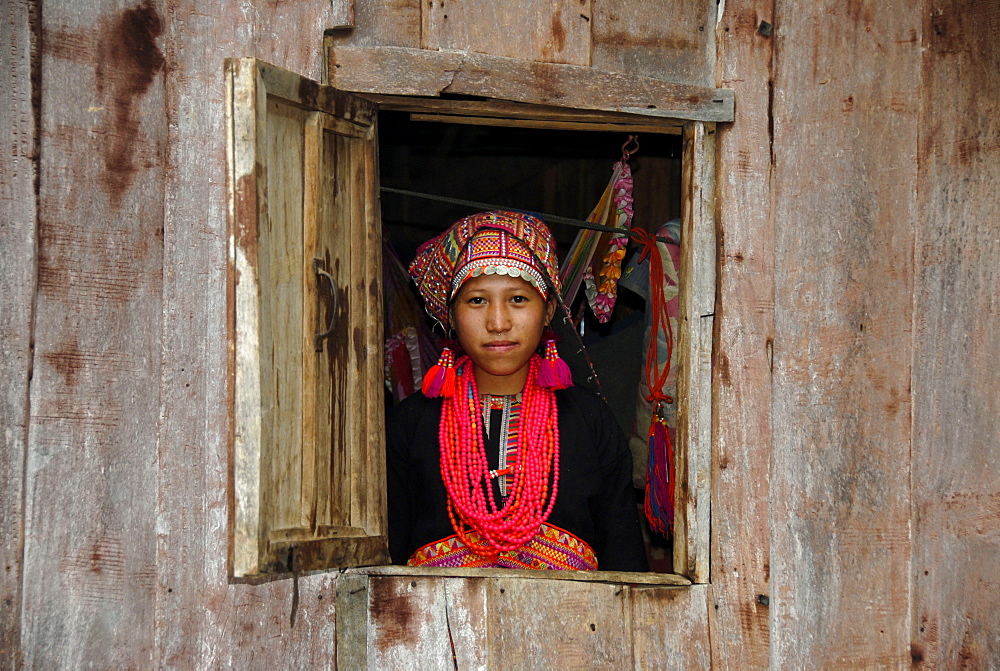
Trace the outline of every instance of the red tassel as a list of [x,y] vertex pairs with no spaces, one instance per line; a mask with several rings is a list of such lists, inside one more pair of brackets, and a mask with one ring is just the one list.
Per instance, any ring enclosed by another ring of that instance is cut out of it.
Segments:
[[450,397],[454,395],[456,387],[456,376],[453,353],[446,347],[442,351],[437,363],[428,370],[423,379],[421,390],[423,394],[429,398],[444,397]]
[[545,357],[539,368],[538,381],[539,386],[554,389],[563,389],[573,386],[572,374],[568,366],[558,353],[555,340],[549,340],[546,344]]
[[673,503],[675,486],[673,444],[670,433],[670,429],[660,415],[661,411],[658,407],[653,416],[649,432],[649,453],[647,465],[647,479],[645,493],[644,509],[651,528],[662,535],[669,537],[673,530],[674,522],[674,508]]

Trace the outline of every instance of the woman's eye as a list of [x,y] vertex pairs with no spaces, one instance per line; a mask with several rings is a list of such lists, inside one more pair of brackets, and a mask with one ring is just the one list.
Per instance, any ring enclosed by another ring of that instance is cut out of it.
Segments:
[[524,303],[529,301],[528,297],[520,295],[517,295],[512,297],[512,302],[520,304],[520,303]]
[[481,297],[473,297],[468,300],[469,304],[475,305],[479,305],[485,303],[485,299]]

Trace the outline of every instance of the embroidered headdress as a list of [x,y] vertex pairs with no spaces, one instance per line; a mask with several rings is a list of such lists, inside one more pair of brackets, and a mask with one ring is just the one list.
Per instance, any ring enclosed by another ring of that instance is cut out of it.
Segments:
[[561,290],[555,244],[551,233],[542,220],[530,214],[506,211],[495,211],[477,214],[461,219],[440,235],[424,243],[409,266],[409,270],[424,300],[429,314],[447,327],[449,322],[448,303],[464,282],[473,277],[495,274],[522,278],[538,290],[544,299],[548,297],[550,289]]

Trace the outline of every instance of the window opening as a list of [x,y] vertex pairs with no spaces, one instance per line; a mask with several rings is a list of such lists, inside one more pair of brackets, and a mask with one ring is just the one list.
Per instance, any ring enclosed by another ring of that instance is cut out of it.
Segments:
[[[417,151],[419,127],[402,123],[416,119],[388,112],[411,112],[434,124],[450,148],[482,162],[518,152],[554,167],[542,172],[543,205],[533,206],[523,197],[499,200],[548,213],[563,212],[573,193],[588,193],[578,212],[589,212],[627,133],[642,131],[648,158],[650,136],[683,133],[663,156],[672,161],[668,186],[671,218],[681,211],[680,283],[677,338],[677,435],[674,470],[677,488],[673,574],[558,576],[554,579],[615,580],[653,584],[705,583],[708,579],[711,454],[711,361],[715,288],[715,123],[530,105],[494,100],[348,94],[252,58],[226,61],[227,141],[230,228],[227,301],[231,386],[229,569],[234,581],[306,571],[382,565],[387,559],[383,411],[384,370],[382,320],[383,281],[389,282],[391,264],[383,264],[379,182],[395,178],[393,171],[407,165],[409,184],[432,168]],[[552,133],[526,146],[492,136],[493,154],[478,146],[474,157],[454,128],[459,124],[554,131],[587,130],[577,141],[555,142],[554,138],[574,136]],[[467,211],[426,216],[425,230],[411,237],[413,247]],[[491,182],[515,184],[530,168],[507,163]],[[387,221],[406,231],[421,223],[399,215],[389,197],[385,199]],[[599,168],[562,175],[555,169],[566,161],[597,160]],[[387,125],[380,174],[377,121],[380,115]],[[657,172],[635,166],[637,194],[645,190],[643,179]],[[613,138],[605,152],[592,149],[595,138]],[[373,572],[410,574],[412,569],[380,566]],[[411,202],[400,207],[423,211],[434,205]],[[475,183],[465,170],[451,182]],[[575,234],[555,226],[556,233],[567,241]]]
[[[391,111],[379,112],[379,157],[381,186],[390,188],[381,195],[382,233],[405,268],[419,245],[457,220],[476,211],[470,207],[397,193],[396,189],[500,205],[507,208],[585,219],[603,192],[627,134],[618,130],[591,131],[525,127],[518,125],[486,125],[490,120],[431,123],[442,118]],[[567,356],[577,383],[602,393],[633,449],[635,492],[651,571],[672,574],[672,541],[651,531],[642,509],[649,417],[637,417],[638,397],[645,394],[643,359],[647,304],[623,278],[611,320],[601,325],[588,306],[582,290],[569,306],[576,330],[585,345],[598,380],[591,380],[583,358]],[[646,132],[639,135],[640,149],[630,160],[634,180],[633,227],[653,231],[681,217],[682,140],[679,134]],[[549,221],[562,262],[580,229],[554,221]],[[392,306],[394,291],[416,291],[404,281],[385,281],[385,306]],[[638,247],[630,244],[622,267],[627,270]],[[386,393],[387,410],[399,397],[398,393]],[[387,324],[386,338],[393,339],[393,327]],[[560,333],[566,343],[574,334]],[[436,359],[436,350],[426,358]]]

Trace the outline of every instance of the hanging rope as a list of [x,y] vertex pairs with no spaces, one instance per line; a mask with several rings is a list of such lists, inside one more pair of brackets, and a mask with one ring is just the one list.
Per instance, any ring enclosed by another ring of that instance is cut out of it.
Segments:
[[[501,205],[442,196],[391,187],[383,186],[379,188],[383,192],[429,200],[467,207],[474,210],[483,211],[503,210],[528,213],[537,216],[547,223],[556,223],[591,230],[621,234],[621,228],[605,226],[582,220],[551,214],[542,213]],[[667,243],[671,242],[670,238],[656,237],[659,241]]]
[[[645,380],[648,392],[645,399],[653,403],[654,409],[648,434],[649,452],[644,510],[652,528],[663,535],[669,535],[673,531],[675,478],[674,471],[674,449],[664,415],[665,406],[674,402],[673,397],[663,391],[670,372],[670,364],[673,352],[673,336],[664,289],[665,279],[660,251],[656,243],[656,237],[641,229],[632,229],[629,235],[642,246],[639,259],[639,264],[648,259],[650,270],[650,306],[652,323],[646,351]],[[666,334],[667,354],[662,370],[658,370],[658,334],[662,331]]]

